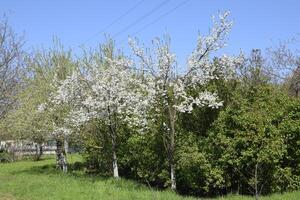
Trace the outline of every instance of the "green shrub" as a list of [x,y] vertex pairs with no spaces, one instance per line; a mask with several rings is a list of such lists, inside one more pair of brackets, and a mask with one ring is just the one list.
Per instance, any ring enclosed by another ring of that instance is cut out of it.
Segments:
[[13,160],[13,156],[11,154],[4,150],[0,150],[0,163],[6,163],[14,161]]

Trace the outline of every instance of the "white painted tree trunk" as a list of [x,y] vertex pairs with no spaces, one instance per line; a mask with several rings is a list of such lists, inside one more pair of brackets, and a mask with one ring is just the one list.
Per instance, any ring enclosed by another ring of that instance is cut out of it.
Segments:
[[68,169],[67,162],[67,160],[63,145],[64,144],[60,141],[58,140],[56,141],[57,147],[56,151],[57,161],[57,167],[61,169],[62,171],[66,173]]
[[118,167],[117,159],[116,148],[116,136],[114,132],[112,134],[112,147],[113,161],[112,166],[113,164],[113,174],[114,178],[119,178]]
[[170,171],[171,181],[171,188],[172,190],[176,190],[176,184],[175,171],[175,167],[172,163],[170,168],[171,173]]
[[65,155],[63,155],[61,159],[62,159],[62,169],[64,173],[67,173],[68,169],[67,160]]
[[119,178],[118,168],[117,159],[116,153],[117,152],[113,151],[113,174],[114,178]]
[[[110,123],[109,127],[110,131],[110,133],[112,144],[112,161],[113,173],[113,177],[115,178],[119,178],[118,165],[117,161],[116,146],[116,140],[117,136],[116,131],[116,127],[112,125],[114,123]],[[110,117],[110,122],[112,122],[111,118]]]
[[40,160],[41,157],[43,153],[43,148],[42,144],[36,144],[36,159],[37,161]]
[[66,155],[68,153],[69,145],[68,147],[68,142],[65,138],[64,141],[64,151]]
[[169,155],[170,173],[171,185],[171,189],[175,191],[176,189],[176,176],[175,172],[176,168],[175,158],[174,160],[175,152],[175,128],[176,116],[176,112],[170,105],[169,108],[169,114],[170,130],[169,132],[170,136],[169,140],[170,139]]

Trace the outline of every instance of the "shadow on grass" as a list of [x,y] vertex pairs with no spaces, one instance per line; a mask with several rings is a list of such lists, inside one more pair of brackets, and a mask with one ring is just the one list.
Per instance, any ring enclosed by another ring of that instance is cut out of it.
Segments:
[[100,174],[94,173],[89,173],[87,172],[85,167],[85,163],[79,162],[74,162],[76,163],[69,164],[68,167],[68,171],[67,173],[63,173],[62,171],[57,168],[55,164],[46,164],[38,166],[32,166],[26,169],[11,172],[12,175],[42,175],[54,177],[56,176],[59,177],[64,176],[70,178],[76,179],[77,180],[90,182],[92,183],[100,181],[117,188],[125,188],[131,190],[143,190],[148,188],[145,185],[128,180],[123,178],[119,179],[116,179],[109,176],[105,176]]
[[[112,178],[108,176],[104,176],[96,173],[90,173],[86,170],[85,166],[87,166],[82,162],[73,162],[75,163],[68,164],[68,172],[66,173],[62,172],[55,164],[46,164],[38,166],[32,166],[26,169],[11,172],[12,175],[24,174],[35,175],[52,175],[65,176],[69,177],[87,179],[85,180],[93,182],[101,180],[102,181],[111,180]],[[54,160],[52,159],[54,158],[51,157],[47,158],[43,158],[43,160],[50,160],[48,159]],[[40,161],[36,161],[34,162],[38,162]]]
[[[59,170],[55,164],[47,164],[36,166],[32,166],[26,169],[15,171],[11,173],[15,174],[28,174],[37,175],[41,174],[48,175],[54,174],[57,175],[61,174],[62,175],[70,175],[77,174],[82,176],[86,176],[84,172],[84,163],[78,162],[74,162],[76,163],[69,164],[68,167],[68,173],[64,173],[60,170]],[[54,158],[48,157],[50,158],[43,158],[43,160],[37,161],[34,162],[38,163],[42,161],[53,159]]]

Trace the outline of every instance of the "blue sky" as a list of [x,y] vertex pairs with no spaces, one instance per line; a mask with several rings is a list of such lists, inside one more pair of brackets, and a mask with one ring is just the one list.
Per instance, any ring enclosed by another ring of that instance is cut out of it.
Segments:
[[[116,35],[115,40],[119,47],[123,48],[126,53],[127,49],[126,39],[128,35],[137,36],[139,39],[147,44],[155,37],[168,33],[171,37],[172,50],[176,52],[180,60],[184,60],[196,44],[196,40],[198,33],[206,34],[211,24],[211,15],[218,15],[218,11],[230,10],[232,19],[234,20],[234,26],[229,38],[228,45],[224,50],[225,53],[232,54],[238,53],[241,48],[247,53],[253,48],[259,48],[263,49],[271,46],[275,44],[280,40],[288,39],[300,34],[300,0],[202,0],[170,0],[165,2],[165,0],[144,0],[134,9],[111,26],[105,29],[110,24],[135,5],[142,0],[47,0],[0,0],[0,14],[7,13],[10,23],[16,32],[20,33],[24,32],[26,40],[26,48],[39,47],[47,47],[52,45],[53,36],[57,36],[65,46],[74,48],[76,52],[79,52],[78,46],[83,44],[88,47],[104,41],[103,30],[112,35]],[[132,35],[136,32],[175,7],[185,1],[187,2],[169,14],[137,34],[138,35]],[[146,15],[152,10],[156,10],[152,14]],[[129,29],[125,28],[131,25]]]

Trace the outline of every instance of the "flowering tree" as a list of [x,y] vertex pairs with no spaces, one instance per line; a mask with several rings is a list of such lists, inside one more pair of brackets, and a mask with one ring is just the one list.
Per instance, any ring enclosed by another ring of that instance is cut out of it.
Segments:
[[[33,61],[33,65],[34,70],[37,75],[41,76],[41,80],[47,79],[46,84],[41,83],[41,88],[43,92],[43,102],[39,101],[39,104],[36,109],[40,116],[44,116],[46,120],[42,128],[47,134],[47,139],[54,139],[56,142],[56,155],[57,167],[67,173],[67,157],[66,157],[68,142],[67,144],[67,140],[72,131],[67,125],[65,119],[70,111],[70,107],[66,104],[58,104],[55,99],[56,91],[60,86],[63,81],[69,75],[74,71],[76,67],[76,63],[73,61],[70,50],[66,51],[64,49],[58,41],[56,41],[55,48],[48,51],[50,52],[37,52],[35,56]],[[41,73],[41,69],[43,69],[43,73]]]
[[68,150],[68,144],[67,139],[71,133],[72,132],[70,128],[66,128],[66,124],[65,119],[69,112],[69,110],[67,106],[54,102],[52,95],[50,93],[50,97],[46,102],[48,103],[43,103],[38,106],[37,111],[40,116],[45,117],[47,118],[46,123],[43,123],[43,126],[41,130],[43,130],[47,132],[47,134],[43,134],[48,136],[48,138],[55,139],[56,143],[56,161],[57,167],[61,169],[62,171],[66,173],[68,169],[67,159],[66,154]]
[[[198,40],[197,46],[188,59],[187,66],[184,73],[178,73],[176,67],[176,58],[175,54],[171,53],[169,42],[163,42],[159,40],[154,40],[154,56],[147,51],[139,47],[136,41],[130,39],[129,43],[134,53],[140,59],[140,68],[145,72],[145,76],[152,84],[149,85],[150,92],[154,97],[152,103],[156,104],[155,113],[164,115],[165,122],[163,123],[165,131],[164,135],[167,141],[167,147],[168,159],[170,167],[170,171],[171,189],[176,190],[176,180],[175,175],[176,163],[174,158],[176,143],[176,121],[178,118],[178,113],[192,112],[195,106],[201,107],[206,106],[213,108],[221,107],[223,102],[219,100],[216,93],[205,90],[205,85],[209,83],[212,79],[217,79],[221,76],[228,78],[233,74],[234,67],[242,61],[241,57],[236,58],[234,57],[224,56],[217,59],[217,64],[211,60],[210,56],[214,52],[225,46],[225,40],[228,33],[232,26],[232,22],[228,20],[229,13],[225,12],[224,14],[219,16],[219,20],[213,19],[213,26],[208,36],[204,37],[200,36]],[[189,94],[189,89],[202,88],[203,91],[195,95]]]
[[112,161],[113,171],[113,176],[119,178],[117,152],[117,139],[119,127],[125,124],[131,127],[137,127],[141,128],[145,127],[147,120],[145,119],[147,108],[149,101],[145,84],[138,77],[138,73],[130,68],[132,62],[122,56],[114,56],[112,45],[107,45],[104,49],[104,56],[99,59],[89,62],[85,75],[78,73],[74,73],[65,80],[59,88],[55,97],[55,102],[68,103],[72,103],[72,110],[68,119],[70,124],[78,128],[87,122],[95,119],[99,120],[107,126],[108,132],[111,142]]
[[[57,167],[61,169],[63,172],[67,172],[68,168],[67,156],[68,148],[68,139],[73,132],[73,128],[68,125],[68,116],[71,111],[71,106],[67,104],[63,101],[58,101],[57,96],[57,90],[63,86],[62,83],[68,82],[70,80],[70,76],[64,75],[59,77],[59,72],[56,72],[52,84],[51,83],[52,90],[47,103],[43,106],[41,110],[47,110],[49,116],[49,120],[52,125],[51,130],[51,136],[55,139],[56,143],[56,159]],[[71,75],[71,80],[73,78]]]

